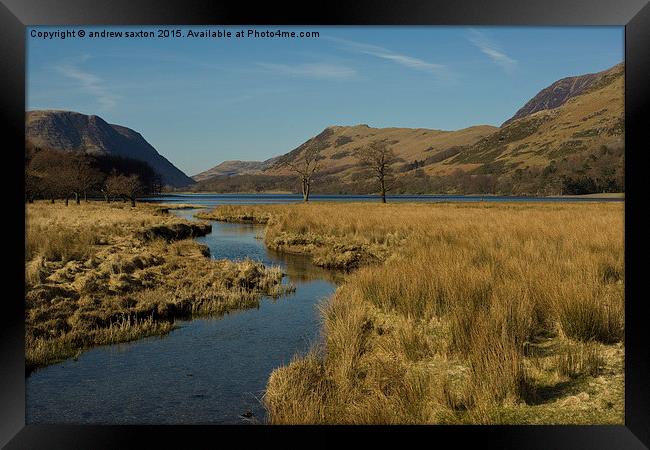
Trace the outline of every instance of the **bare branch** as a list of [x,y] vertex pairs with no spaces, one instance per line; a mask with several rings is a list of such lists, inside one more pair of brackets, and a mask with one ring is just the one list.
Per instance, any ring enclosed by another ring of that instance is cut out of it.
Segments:
[[391,148],[387,145],[385,141],[374,141],[366,147],[361,147],[356,149],[356,156],[362,163],[368,167],[373,176],[378,181],[382,200],[382,202],[386,203],[386,192],[393,187],[395,183],[392,166],[397,160],[396,156]]
[[[311,140],[300,147],[283,158],[277,163],[275,167],[287,167],[299,176],[301,183],[304,201],[308,201],[311,190],[311,186],[315,173],[320,169],[320,162],[322,158],[320,154],[323,147],[322,145],[315,145]],[[289,157],[293,157],[296,159],[290,160]]]

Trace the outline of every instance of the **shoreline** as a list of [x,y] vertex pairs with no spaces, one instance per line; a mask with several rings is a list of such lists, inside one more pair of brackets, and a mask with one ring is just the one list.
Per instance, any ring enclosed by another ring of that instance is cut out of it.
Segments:
[[[612,200],[616,199],[625,200],[625,193],[599,193],[567,195],[548,195],[544,196],[526,195],[479,194],[441,194],[433,193],[431,194],[388,194],[387,199],[414,198],[462,198],[473,199],[480,198],[529,199],[533,200],[554,199],[597,199]],[[205,191],[197,192],[184,191],[182,192],[170,192],[158,194],[161,197],[185,197],[193,195],[202,196],[212,196],[235,197],[240,196],[244,197],[285,196],[291,196],[300,199],[303,194],[292,192],[273,191],[263,192],[230,192],[226,193],[220,192]],[[380,199],[380,194],[326,194],[312,193],[309,199],[326,198],[359,198]],[[148,197],[147,199],[155,198],[157,197]],[[140,200],[146,202],[148,200]]]

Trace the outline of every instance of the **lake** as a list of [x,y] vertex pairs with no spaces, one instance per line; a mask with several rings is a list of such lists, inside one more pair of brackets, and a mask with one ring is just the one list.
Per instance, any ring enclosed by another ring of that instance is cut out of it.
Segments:
[[[191,193],[189,194],[164,194],[141,199],[141,201],[151,202],[176,203],[189,204],[206,207],[216,206],[222,204],[266,204],[303,202],[302,195],[298,194],[211,194]],[[622,202],[625,198],[601,197],[534,197],[512,196],[474,196],[452,195],[388,195],[387,202],[479,202],[483,201],[490,202]],[[376,195],[310,195],[310,201],[347,202],[379,202],[380,198]]]

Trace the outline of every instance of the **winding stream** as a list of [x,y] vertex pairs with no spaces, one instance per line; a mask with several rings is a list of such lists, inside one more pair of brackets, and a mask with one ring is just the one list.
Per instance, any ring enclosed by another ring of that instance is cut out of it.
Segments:
[[[166,336],[148,338],[129,343],[94,348],[81,354],[77,360],[71,359],[36,371],[26,379],[26,423],[79,424],[220,424],[256,423],[265,421],[265,412],[260,399],[271,371],[289,362],[294,354],[304,352],[317,340],[320,327],[317,305],[334,291],[337,275],[312,265],[308,256],[278,254],[267,249],[262,240],[256,237],[262,230],[261,226],[213,222],[213,232],[196,240],[209,246],[213,258],[242,259],[248,257],[268,265],[280,265],[287,274],[283,281],[296,285],[295,292],[277,299],[263,298],[258,308],[233,312],[219,318],[205,318],[176,322],[179,327]],[[173,211],[180,216],[191,220],[197,209]],[[249,411],[254,414],[247,420],[240,415]]]

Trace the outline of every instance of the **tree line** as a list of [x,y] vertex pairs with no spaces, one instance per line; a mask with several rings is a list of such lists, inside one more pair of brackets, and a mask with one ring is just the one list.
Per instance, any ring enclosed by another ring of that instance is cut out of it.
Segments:
[[56,199],[63,200],[67,206],[72,198],[78,205],[82,200],[87,201],[89,197],[101,197],[107,202],[118,200],[126,201],[130,200],[132,206],[136,206],[136,197],[160,192],[162,188],[161,178],[146,162],[119,156],[105,154],[93,155],[84,153],[46,149],[28,145],[25,154],[25,202],[32,202],[36,199],[47,199],[54,203]]

